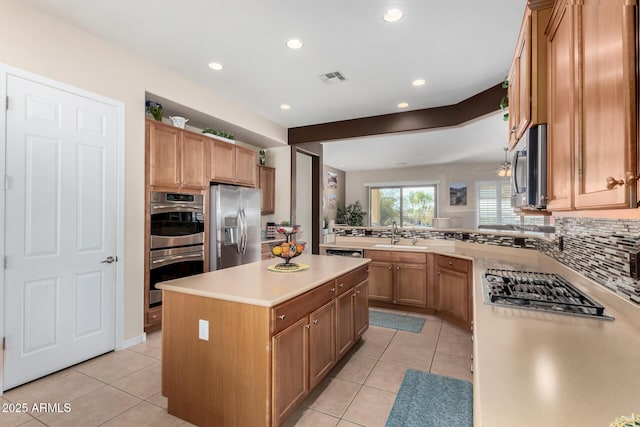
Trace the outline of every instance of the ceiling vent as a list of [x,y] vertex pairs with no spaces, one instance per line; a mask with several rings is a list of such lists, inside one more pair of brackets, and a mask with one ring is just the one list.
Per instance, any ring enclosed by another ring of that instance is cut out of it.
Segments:
[[347,80],[341,72],[337,71],[333,72],[327,73],[326,74],[322,74],[318,76],[325,84],[334,84],[342,82]]

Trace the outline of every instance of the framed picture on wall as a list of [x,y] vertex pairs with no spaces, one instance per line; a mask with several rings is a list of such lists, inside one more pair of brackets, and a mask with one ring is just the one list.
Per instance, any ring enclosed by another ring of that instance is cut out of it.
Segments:
[[464,183],[451,183],[449,186],[450,206],[467,206],[467,185]]
[[327,188],[334,189],[338,188],[338,183],[337,174],[331,172],[327,172]]

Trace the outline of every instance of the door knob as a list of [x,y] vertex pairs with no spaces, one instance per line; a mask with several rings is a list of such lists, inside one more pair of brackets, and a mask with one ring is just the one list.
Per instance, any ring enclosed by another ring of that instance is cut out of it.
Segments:
[[109,264],[114,262],[117,261],[117,257],[115,258],[112,256],[108,256],[107,258],[100,262],[103,263],[109,263]]

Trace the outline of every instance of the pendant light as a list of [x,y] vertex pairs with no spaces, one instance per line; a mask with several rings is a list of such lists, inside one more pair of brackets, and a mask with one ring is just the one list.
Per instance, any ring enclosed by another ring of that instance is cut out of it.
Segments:
[[507,159],[507,153],[508,149],[506,146],[504,149],[505,157],[505,159],[503,163],[499,166],[496,172],[499,177],[510,177],[511,175],[511,164]]

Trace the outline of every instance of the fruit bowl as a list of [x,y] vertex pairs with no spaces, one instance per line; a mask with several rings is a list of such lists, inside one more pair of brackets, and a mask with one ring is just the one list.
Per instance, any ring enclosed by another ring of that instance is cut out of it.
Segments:
[[294,264],[290,262],[291,259],[301,255],[304,250],[306,243],[301,241],[297,242],[291,240],[280,243],[274,244],[271,251],[274,256],[284,259],[284,263],[281,264],[284,266],[289,266]]

